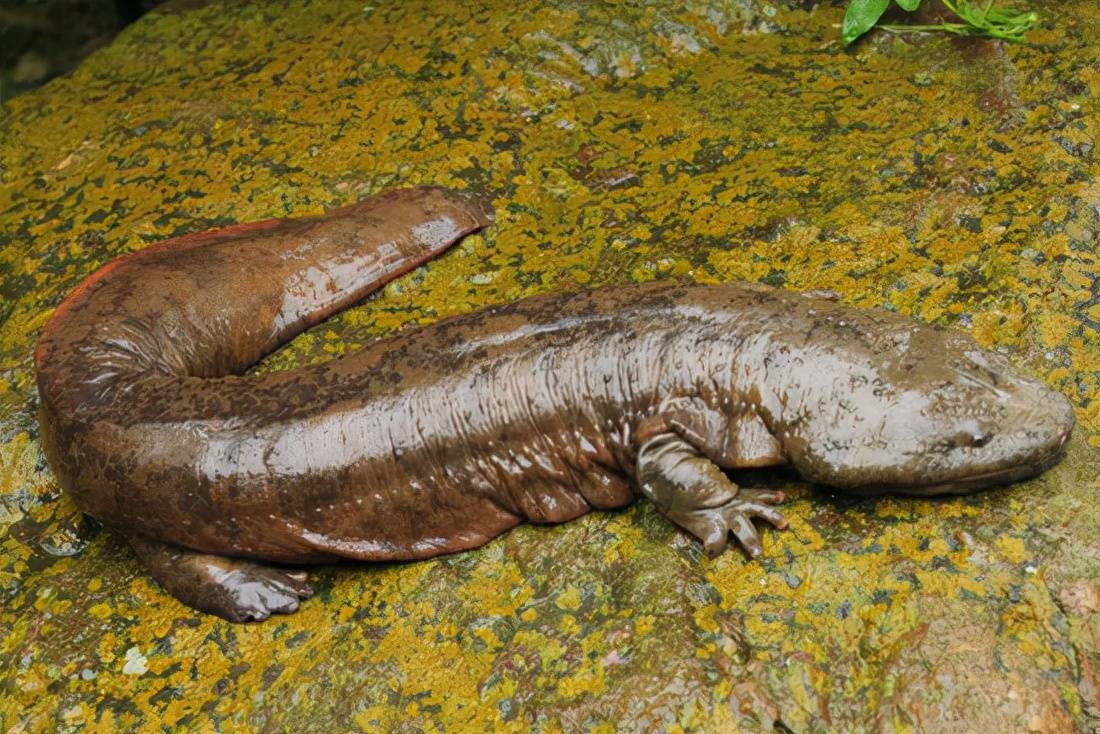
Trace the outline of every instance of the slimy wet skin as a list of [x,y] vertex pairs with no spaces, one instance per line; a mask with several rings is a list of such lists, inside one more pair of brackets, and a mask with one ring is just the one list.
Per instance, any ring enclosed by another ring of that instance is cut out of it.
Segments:
[[934,494],[967,491],[1036,474],[1059,459],[1075,421],[1066,398],[1014,372],[1002,357],[983,350],[968,336],[881,311],[851,309],[826,298],[742,284],[712,286],[657,283],[537,297],[409,330],[331,362],[263,376],[245,373],[261,356],[492,221],[486,207],[444,189],[422,188],[389,192],[317,218],[268,221],[172,240],[120,259],[92,275],[60,306],[43,333],[36,354],[43,445],[53,471],[80,508],[127,537],[153,577],[185,604],[237,621],[294,611],[311,592],[303,574],[272,566],[339,560],[410,560],[474,548],[521,522],[557,523],[647,497],[714,555],[724,550],[731,532],[752,556],[762,552],[755,518],[782,528],[781,493],[740,489],[723,470],[788,464],[809,480],[864,493]]

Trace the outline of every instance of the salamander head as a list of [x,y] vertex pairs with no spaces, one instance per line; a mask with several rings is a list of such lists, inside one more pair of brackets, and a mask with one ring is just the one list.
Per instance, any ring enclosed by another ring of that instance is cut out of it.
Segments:
[[861,324],[861,318],[850,319],[847,327],[859,330],[855,337],[836,334],[831,347],[821,350],[809,388],[785,395],[783,411],[786,436],[779,436],[791,463],[809,480],[868,494],[889,493],[928,495],[972,492],[991,485],[1019,480],[1042,472],[1060,460],[1076,419],[1068,399],[1038,381],[1018,375],[1004,357],[980,348],[968,334],[935,328],[890,315],[876,315]]

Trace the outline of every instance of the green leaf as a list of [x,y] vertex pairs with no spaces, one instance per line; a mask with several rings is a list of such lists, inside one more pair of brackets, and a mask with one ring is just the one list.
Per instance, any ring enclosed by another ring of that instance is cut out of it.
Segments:
[[[1040,20],[1037,12],[1020,9],[1009,0],[1007,5],[998,7],[993,4],[996,0],[940,0],[944,7],[959,17],[962,22],[947,22],[936,24],[881,24],[876,27],[895,33],[945,32],[962,36],[995,38],[1015,43],[1024,42],[1026,35]],[[843,40],[847,46],[877,23],[888,0],[881,3],[874,0],[853,0],[850,4],[843,24]],[[894,0],[901,7],[910,13],[919,7],[921,0]]]
[[844,17],[842,27],[842,39],[845,46],[849,45],[866,32],[877,22],[888,6],[890,0],[851,0]]

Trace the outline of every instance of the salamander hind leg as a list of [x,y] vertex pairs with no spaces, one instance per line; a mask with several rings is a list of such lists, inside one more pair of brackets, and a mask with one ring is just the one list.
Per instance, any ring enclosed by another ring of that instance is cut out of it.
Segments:
[[248,561],[195,552],[135,535],[128,540],[145,567],[167,592],[188,606],[235,622],[264,620],[274,613],[290,613],[297,610],[300,600],[310,597],[314,591],[307,582],[305,573],[285,570]]
[[662,433],[646,440],[639,450],[636,468],[636,479],[642,493],[656,504],[663,514],[702,541],[708,556],[713,557],[724,551],[731,531],[750,555],[756,558],[762,551],[761,540],[752,520],[760,517],[779,529],[787,528],[787,520],[772,506],[784,500],[781,492],[743,490],[730,481],[717,465],[676,434]]

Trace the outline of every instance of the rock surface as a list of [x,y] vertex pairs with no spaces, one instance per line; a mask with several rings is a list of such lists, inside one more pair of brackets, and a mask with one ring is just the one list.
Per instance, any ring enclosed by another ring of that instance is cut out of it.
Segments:
[[[1091,0],[1036,3],[1044,21],[1026,46],[877,33],[848,53],[838,46],[841,7],[755,0],[608,5],[575,0],[486,7],[445,0],[403,3],[187,3],[146,17],[71,74],[0,109],[0,731],[473,731],[1084,732],[1100,730],[1100,257],[1100,32],[1100,7]],[[322,211],[388,186],[431,182],[477,192],[496,203],[498,224],[375,298],[304,335],[259,368],[277,369],[330,358],[390,331],[542,291],[678,276],[704,281],[747,279],[798,289],[836,289],[851,304],[886,307],[970,331],[1073,398],[1081,421],[1066,462],[1035,481],[960,499],[867,501],[831,495],[782,475],[758,478],[786,488],[791,531],[769,534],[759,563],[730,552],[712,561],[645,503],[556,527],[522,527],[478,551],[416,564],[319,568],[316,597],[294,615],[251,626],[232,625],[184,609],[142,574],[127,546],[80,515],[58,491],[38,447],[31,349],[39,329],[63,295],[100,263],[168,236],[239,221]]]

